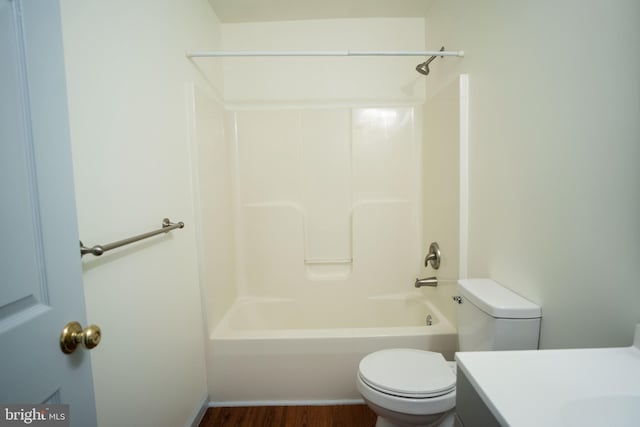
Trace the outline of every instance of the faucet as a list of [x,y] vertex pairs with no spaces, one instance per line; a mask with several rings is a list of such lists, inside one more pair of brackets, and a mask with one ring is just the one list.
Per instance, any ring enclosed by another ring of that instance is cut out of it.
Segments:
[[433,276],[431,277],[420,279],[416,278],[414,286],[417,288],[424,286],[436,287],[438,285],[438,281],[437,277]]

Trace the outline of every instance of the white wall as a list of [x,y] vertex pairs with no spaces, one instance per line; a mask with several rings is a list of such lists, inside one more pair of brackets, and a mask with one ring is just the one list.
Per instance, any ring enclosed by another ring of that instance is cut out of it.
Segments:
[[626,345],[631,344],[633,326],[640,321],[640,262],[640,167],[640,79],[640,3],[634,0],[607,2],[501,1],[439,0],[430,8],[427,20],[427,45],[466,50],[464,60],[437,60],[427,81],[427,98],[452,82],[461,72],[470,74],[470,227],[469,276],[489,276],[542,306],[543,316],[541,339],[542,348]]
[[186,228],[97,257],[86,256],[83,261],[88,320],[101,326],[104,336],[101,345],[92,352],[98,419],[100,426],[179,426],[188,422],[207,395],[203,340],[203,324],[198,280],[189,133],[188,94],[193,81],[206,86],[201,71],[183,55],[189,49],[216,49],[219,45],[216,18],[205,0],[179,1],[89,1],[63,0],[62,5],[72,143],[80,234],[86,244],[105,243],[158,228],[163,217],[185,221]]
[[[374,105],[379,102],[420,103],[424,100],[424,79],[413,70],[422,58],[410,57],[276,57],[272,58],[230,58],[224,60],[225,100],[229,106],[289,105],[298,106],[324,104],[352,105],[356,103]],[[223,24],[222,31],[225,50],[293,50],[316,51],[339,50],[424,50],[424,20],[420,18],[370,18],[366,19],[337,19],[230,24]]]

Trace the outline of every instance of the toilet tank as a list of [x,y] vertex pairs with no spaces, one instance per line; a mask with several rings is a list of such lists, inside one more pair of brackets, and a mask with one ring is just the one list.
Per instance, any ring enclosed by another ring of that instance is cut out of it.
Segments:
[[538,348],[541,314],[540,307],[501,285],[491,279],[466,279],[458,281],[458,287],[459,297],[457,307],[458,331],[458,342],[460,351],[512,350],[526,350]]

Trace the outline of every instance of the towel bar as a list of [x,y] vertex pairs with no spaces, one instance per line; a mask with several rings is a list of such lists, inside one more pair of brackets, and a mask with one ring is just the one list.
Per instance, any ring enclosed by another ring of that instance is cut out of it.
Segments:
[[103,245],[96,245],[92,247],[86,247],[80,240],[80,251],[81,257],[87,254],[91,254],[95,256],[99,256],[108,251],[119,247],[163,233],[166,233],[177,228],[184,228],[184,222],[172,223],[168,218],[164,218],[162,224],[162,228],[149,232],[111,243]]

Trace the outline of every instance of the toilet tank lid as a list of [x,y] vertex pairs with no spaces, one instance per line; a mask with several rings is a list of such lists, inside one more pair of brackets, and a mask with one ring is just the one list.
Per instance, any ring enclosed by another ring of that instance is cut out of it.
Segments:
[[461,279],[458,282],[460,294],[486,313],[495,318],[523,319],[528,318],[541,318],[541,311],[540,307],[501,285],[491,279]]

